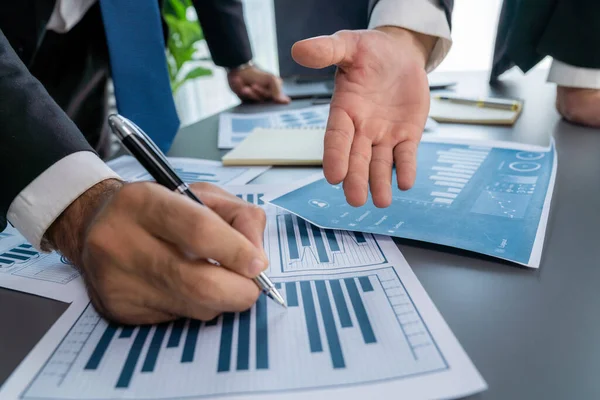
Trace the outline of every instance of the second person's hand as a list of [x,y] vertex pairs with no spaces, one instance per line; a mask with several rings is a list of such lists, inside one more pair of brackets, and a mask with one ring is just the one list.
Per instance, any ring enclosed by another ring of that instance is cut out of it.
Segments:
[[[73,203],[49,230],[48,237],[55,246],[81,269],[93,304],[102,315],[117,322],[129,324],[149,324],[185,317],[208,320],[223,312],[246,310],[253,305],[260,293],[252,279],[267,267],[268,261],[262,247],[265,217],[261,209],[209,184],[195,184],[190,186],[206,206],[199,205],[188,198],[170,191],[154,183],[125,184],[104,182],[94,187]],[[72,226],[82,226],[81,234],[74,234]],[[208,259],[217,260],[221,266],[212,265]]]
[[337,184],[343,181],[344,191],[349,205],[358,206],[365,204],[370,187],[374,204],[379,207],[388,207],[392,200],[392,166],[396,166],[398,187],[403,190],[411,188],[416,176],[416,163],[417,149],[429,110],[429,89],[425,66],[436,39],[432,37],[395,27],[383,27],[376,30],[354,31],[342,31],[333,35],[315,38],[296,43],[292,50],[293,57],[301,65],[312,68],[324,68],[334,64],[338,66],[325,139],[323,165],[325,176],[330,183]]

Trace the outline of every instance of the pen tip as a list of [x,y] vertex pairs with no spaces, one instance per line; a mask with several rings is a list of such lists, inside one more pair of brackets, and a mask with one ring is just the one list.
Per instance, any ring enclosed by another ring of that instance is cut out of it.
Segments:
[[284,299],[283,298],[279,293],[275,291],[270,291],[272,292],[267,293],[267,296],[273,300],[281,306],[285,308],[287,308],[287,306]]

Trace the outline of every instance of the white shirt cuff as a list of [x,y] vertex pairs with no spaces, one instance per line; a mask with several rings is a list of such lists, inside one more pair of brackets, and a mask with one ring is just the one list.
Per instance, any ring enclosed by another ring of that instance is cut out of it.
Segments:
[[564,63],[555,59],[552,62],[547,81],[555,83],[561,86],[577,88],[596,89],[600,89],[600,69],[596,69],[577,67]]
[[42,238],[46,231],[64,210],[83,193],[98,183],[110,178],[121,179],[118,175],[93,153],[88,151],[82,151],[69,155],[58,161],[46,170],[21,191],[11,204],[8,211],[7,218],[36,249],[41,250],[41,244]]
[[438,38],[426,66],[427,73],[431,71],[441,63],[450,50],[452,43],[450,28],[446,15],[443,9],[439,6],[435,0],[380,0],[376,5],[371,16],[369,27],[371,29],[383,26],[397,26]]

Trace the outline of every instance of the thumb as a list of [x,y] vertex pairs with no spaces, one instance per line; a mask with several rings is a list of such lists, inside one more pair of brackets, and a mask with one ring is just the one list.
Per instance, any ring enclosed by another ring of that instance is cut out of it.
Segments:
[[292,56],[296,62],[305,67],[317,69],[321,69],[334,65],[338,65],[343,67],[351,64],[357,50],[357,45],[359,38],[359,33],[351,31],[340,31],[330,36],[321,36],[300,41],[294,44],[292,48]]

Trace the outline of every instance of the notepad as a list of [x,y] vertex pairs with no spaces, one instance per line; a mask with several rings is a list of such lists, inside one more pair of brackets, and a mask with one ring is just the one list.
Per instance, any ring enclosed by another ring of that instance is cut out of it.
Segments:
[[480,107],[473,105],[458,104],[437,99],[432,96],[429,117],[438,122],[446,122],[472,124],[493,125],[513,125],[520,115],[522,108],[522,101],[516,110],[503,110],[490,108]]
[[308,128],[302,129],[273,129],[257,128],[233,150],[222,158],[223,165],[234,166],[247,165],[277,165],[296,166],[321,165],[323,156],[323,145],[325,130]]

